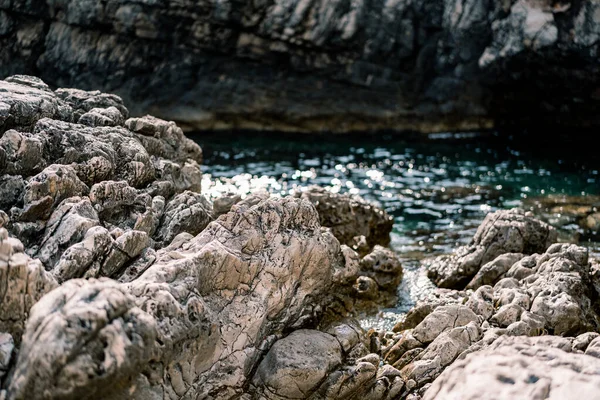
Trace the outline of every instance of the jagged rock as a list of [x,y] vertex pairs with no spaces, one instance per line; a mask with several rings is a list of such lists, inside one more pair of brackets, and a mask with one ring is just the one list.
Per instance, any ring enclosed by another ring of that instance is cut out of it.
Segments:
[[398,322],[393,328],[393,332],[398,332],[416,327],[420,322],[438,307],[447,305],[458,304],[463,304],[470,298],[463,292],[440,288],[436,288],[433,292],[428,295],[426,299],[419,300],[415,306],[408,312],[405,319]]
[[70,197],[83,196],[88,194],[89,189],[84,183],[80,181],[72,167],[65,165],[60,165],[54,164],[47,167],[41,172],[29,180],[26,184],[23,197],[24,207],[17,217],[18,221],[30,221],[45,220],[49,218],[53,210],[64,200]]
[[6,333],[0,333],[0,378],[1,380],[8,371],[14,348],[14,342],[13,338],[10,334]]
[[25,324],[32,306],[45,294],[58,285],[52,276],[44,270],[43,266],[38,260],[34,260],[23,253],[23,244],[15,238],[10,238],[6,229],[0,227],[0,305],[0,332],[5,332],[11,335],[17,345],[21,343],[21,336],[25,328]]
[[0,136],[10,128],[29,129],[38,121],[43,118],[51,118],[68,121],[71,120],[72,109],[58,98],[54,92],[39,78],[28,76],[17,75],[8,78],[3,81],[0,80]]
[[354,236],[364,235],[371,249],[377,244],[386,246],[390,240],[389,236],[394,220],[383,210],[357,196],[344,195],[332,193],[321,187],[311,186],[307,190],[297,193],[298,197],[308,200],[315,205],[319,214],[321,225],[331,228],[334,235],[340,242],[351,247],[354,243]]
[[201,232],[213,218],[212,213],[212,205],[201,195],[190,191],[186,191],[178,195],[166,204],[161,224],[158,229],[156,236],[157,240],[165,244],[170,243],[173,238],[180,233],[185,232],[195,235]]
[[563,338],[545,336],[540,338],[512,337],[505,336],[498,339],[487,349],[473,353],[451,365],[434,381],[422,400],[443,400],[460,398],[465,400],[486,398],[493,399],[534,398],[567,399],[594,398],[600,388],[600,380],[597,375],[600,370],[600,360],[587,355],[570,353],[570,341],[565,342]]
[[414,380],[420,388],[427,383],[431,382],[442,372],[444,368],[452,363],[461,353],[479,340],[481,336],[481,328],[474,322],[469,322],[466,326],[462,326],[448,330],[442,333],[422,352],[417,356],[416,360],[402,369],[402,376],[405,381]]
[[125,118],[117,108],[112,106],[108,108],[96,108],[92,109],[84,114],[79,118],[78,123],[81,124],[93,127],[100,126],[121,126],[125,123]]
[[474,290],[484,285],[493,285],[507,273],[515,263],[522,259],[524,255],[520,253],[507,253],[499,256],[494,260],[483,265],[467,286],[468,289],[472,289]]
[[[104,397],[146,399],[152,393],[167,393],[171,398],[194,392],[201,397],[213,393],[217,399],[239,396],[261,357],[284,330],[300,326],[311,318],[331,288],[335,269],[344,268],[339,242],[328,232],[320,228],[316,211],[310,203],[299,199],[267,199],[252,207],[238,207],[209,225],[202,233],[156,253],[156,257],[140,276],[127,283],[104,280],[69,280],[41,300],[32,312],[8,391],[8,399],[40,397],[79,397],[83,394]],[[337,340],[331,337],[336,346],[340,346]]]
[[451,305],[438,307],[413,329],[412,333],[416,340],[424,344],[432,342],[438,335],[447,330],[461,326],[465,326],[470,322],[474,322],[478,321],[477,315],[467,307],[463,305]]
[[346,367],[329,374],[326,379],[311,397],[313,400],[324,399],[341,400],[363,395],[368,391],[377,375],[378,370],[377,366],[373,365],[371,362],[359,362],[355,365]]
[[202,164],[202,150],[196,143],[185,137],[182,130],[173,121],[166,121],[150,116],[146,116],[139,118],[133,118],[129,119],[125,122],[125,126],[133,132],[134,132],[149,154],[159,157],[172,160],[184,164],[189,158],[199,164]]
[[535,274],[524,279],[527,291],[532,300],[530,311],[544,318],[546,322],[546,328],[551,330],[557,335],[573,335],[596,329],[600,324],[599,318],[593,308],[591,299],[595,296],[589,286],[589,271],[587,249],[573,245],[563,244],[555,244],[541,257]]
[[450,256],[442,256],[432,261],[428,267],[428,275],[438,286],[448,288],[462,288],[474,277],[483,265],[506,253],[519,253],[528,254],[544,252],[557,238],[556,229],[536,219],[519,209],[501,210],[487,215],[483,222],[478,229],[470,245],[462,247]]
[[402,279],[402,266],[396,254],[391,250],[378,245],[376,245],[371,253],[370,253],[361,259],[360,264],[361,273],[372,278],[377,282],[378,286],[384,290],[396,290]]
[[588,347],[589,347],[590,343],[600,336],[600,334],[596,332],[587,332],[576,337],[573,342],[573,351],[580,351],[585,352]]
[[297,330],[286,337],[277,341],[271,348],[259,366],[254,378],[253,384],[266,392],[265,397],[272,399],[306,399],[326,377],[328,373],[340,366],[342,362],[342,350],[339,342],[332,336],[323,332],[307,330]]
[[71,280],[50,293],[32,308],[14,374],[8,389],[8,398],[74,398],[86,396],[102,397],[123,385],[151,360],[158,328],[152,317],[136,306],[134,298],[117,283],[106,280]]
[[116,108],[124,119],[129,117],[129,112],[124,105],[123,101],[120,97],[113,94],[102,93],[98,90],[90,91],[86,91],[78,89],[68,88],[60,88],[56,90],[56,95],[72,108],[73,120],[78,122],[83,115],[93,110],[106,110],[112,108]]
[[0,210],[8,210],[22,202],[23,194],[25,187],[25,182],[21,176],[17,175],[4,175],[0,177]]
[[493,297],[493,288],[487,285],[478,288],[469,298],[465,305],[471,309],[475,314],[482,316],[484,320],[488,319],[492,316],[494,312]]
[[365,276],[361,276],[356,279],[356,281],[353,286],[355,290],[358,297],[369,300],[376,300],[379,296],[379,291],[377,283],[374,279]]
[[49,219],[39,247],[34,253],[34,256],[40,260],[49,269],[53,267],[58,261],[65,250],[74,244],[80,242],[91,227],[99,225],[99,221],[98,216],[91,203],[87,197],[73,197],[63,201],[52,214]]
[[[163,2],[114,0],[112,4],[5,1],[0,7],[0,78],[19,71],[39,74],[52,85],[109,89],[124,96],[136,116],[149,112],[178,121],[191,130],[239,128],[306,131],[356,131],[388,129],[434,131],[478,130],[493,128],[494,120],[568,125],[597,126],[598,48],[597,5],[595,1],[555,3],[547,1],[473,2],[442,0],[426,2],[338,2],[294,0],[262,3],[246,0],[234,3]],[[101,93],[68,91],[63,97],[66,102],[99,107],[94,101]]]
[[213,200],[213,211],[216,217],[217,217],[230,211],[233,206],[237,203],[241,201],[241,196],[237,194],[233,193],[227,193]]

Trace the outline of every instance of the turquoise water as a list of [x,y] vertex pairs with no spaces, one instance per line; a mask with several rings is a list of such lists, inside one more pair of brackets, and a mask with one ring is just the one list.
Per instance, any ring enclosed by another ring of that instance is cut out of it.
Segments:
[[[548,150],[539,145],[516,144],[494,136],[473,134],[419,136],[403,139],[396,135],[314,136],[239,132],[190,135],[204,150],[203,192],[212,198],[229,191],[245,194],[258,189],[265,189],[277,195],[285,195],[308,185],[316,184],[337,192],[358,194],[380,205],[396,218],[390,246],[399,254],[405,268],[405,279],[399,290],[400,297],[398,307],[383,311],[381,315],[364,320],[366,325],[381,324],[388,325],[411,307],[418,298],[427,294],[432,288],[419,263],[422,258],[450,252],[458,246],[469,242],[486,213],[502,208],[523,207],[538,211],[538,199],[550,196],[565,195],[589,197],[600,194],[598,184],[600,165],[596,168],[591,165],[593,160],[557,147]],[[563,240],[574,241],[576,236],[589,237],[573,220],[560,219]],[[583,243],[596,252],[597,244],[586,239]],[[540,213],[547,220],[557,222],[556,216]]]

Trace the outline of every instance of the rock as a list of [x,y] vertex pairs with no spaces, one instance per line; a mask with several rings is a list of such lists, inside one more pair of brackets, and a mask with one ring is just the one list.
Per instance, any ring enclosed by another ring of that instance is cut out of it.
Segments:
[[0,296],[2,307],[0,307],[0,332],[4,332],[12,336],[17,346],[20,344],[26,321],[29,315],[30,309],[42,296],[58,285],[52,276],[44,270],[43,266],[38,260],[34,260],[23,253],[23,246],[21,242],[14,238],[9,237],[6,229],[0,227]]
[[108,110],[117,109],[123,118],[128,118],[129,112],[125,106],[123,100],[119,97],[113,94],[102,93],[98,90],[88,91],[70,88],[60,88],[55,91],[57,96],[72,108],[73,118],[74,121],[79,121],[83,115],[91,111],[98,112],[102,110]]
[[374,382],[378,370],[376,366],[368,362],[359,362],[354,366],[350,366],[336,371],[328,375],[326,379],[312,396],[312,398],[317,399],[323,398],[339,400],[350,398],[356,396],[365,395]]
[[361,276],[357,278],[356,282],[353,286],[356,292],[356,295],[360,298],[371,300],[376,300],[379,296],[379,291],[378,286],[376,281],[371,278],[365,276]]
[[22,202],[23,194],[25,187],[25,182],[21,176],[17,175],[4,175],[0,177],[0,210],[10,210],[14,206],[18,206]]
[[596,332],[588,332],[578,336],[574,339],[573,346],[573,351],[580,351],[585,352],[588,347],[589,347],[590,343],[600,336],[600,334]]
[[402,376],[405,381],[414,380],[417,384],[420,387],[427,383],[431,382],[464,351],[479,340],[481,336],[481,331],[478,325],[474,322],[469,322],[466,326],[454,328],[448,331],[443,332],[422,352],[417,356],[416,360],[402,369]]
[[49,219],[38,250],[34,254],[48,269],[52,268],[58,261],[65,250],[74,244],[79,242],[84,238],[86,233],[91,227],[99,225],[99,221],[98,216],[91,203],[87,197],[73,197],[63,201],[52,214]]
[[168,244],[178,233],[185,232],[195,235],[201,232],[213,218],[211,205],[202,195],[189,191],[187,191],[178,195],[169,202],[165,207],[164,213],[162,217],[162,222],[157,231],[156,238],[161,243]]
[[74,169],[70,166],[53,164],[47,167],[40,173],[30,179],[26,184],[23,197],[24,205],[22,213],[16,218],[21,221],[28,221],[45,220],[49,218],[53,210],[64,200],[71,197],[88,195],[89,188],[82,182],[78,178]]
[[0,125],[0,136],[10,128],[29,129],[38,121],[43,118],[52,118],[60,120],[71,121],[72,108],[60,100],[56,95],[43,81],[36,77],[16,75],[0,82]]
[[487,215],[482,224],[478,229],[471,244],[460,248],[452,256],[442,256],[432,261],[428,267],[428,275],[437,286],[448,288],[462,288],[476,275],[483,265],[506,253],[519,253],[528,254],[544,252],[557,238],[557,234],[554,228],[530,216],[520,209],[502,210]]
[[394,220],[383,210],[357,196],[344,195],[332,193],[323,188],[316,186],[311,186],[307,190],[297,193],[298,197],[308,200],[315,205],[319,214],[321,225],[332,229],[333,234],[341,243],[352,247],[355,236],[364,235],[368,244],[372,248],[376,245],[387,245],[390,240],[389,236]]
[[427,344],[433,341],[439,335],[443,332],[450,329],[462,326],[466,326],[469,322],[477,322],[479,317],[468,307],[461,305],[451,305],[449,306],[442,306],[437,308],[430,314],[418,325],[413,329],[412,334],[420,343]]
[[11,335],[7,333],[0,333],[0,379],[2,379],[8,371],[14,348],[14,343],[13,339]]
[[[238,207],[211,224],[197,236],[156,252],[156,257],[138,277],[129,273],[131,281],[123,283],[107,280],[69,280],[43,298],[32,311],[12,379],[8,385],[8,398],[36,398],[47,392],[48,396],[79,397],[83,394],[106,398],[146,399],[150,393],[168,392],[172,397],[194,392],[201,396],[219,392],[218,398],[239,397],[262,357],[283,332],[296,329],[312,319],[332,288],[334,271],[344,267],[340,246],[331,234],[320,227],[317,212],[311,204],[299,198],[267,199],[252,207]],[[329,336],[337,348],[342,352],[338,340]]]
[[305,399],[331,371],[342,364],[342,350],[337,340],[331,335],[317,331],[305,330],[298,330],[283,339],[278,340],[271,348],[259,366],[254,379],[253,384],[267,391],[269,398],[290,399]]
[[152,348],[157,336],[155,321],[146,313],[134,305],[134,298],[124,292],[118,284],[110,281],[80,280],[71,280],[46,296],[32,308],[15,370],[8,391],[8,398],[23,398],[99,396],[127,383],[129,379],[151,360]]
[[137,134],[138,138],[144,147],[151,155],[175,161],[182,164],[189,159],[201,164],[202,162],[202,150],[196,143],[185,137],[182,130],[173,122],[166,121],[150,116],[145,116],[140,118],[133,118],[129,119],[125,122],[125,126]]
[[213,200],[213,212],[216,218],[217,217],[230,211],[233,206],[241,200],[241,196],[237,194],[233,193],[226,193],[220,197]]
[[416,305],[407,313],[406,317],[403,321],[399,321],[393,328],[394,333],[404,330],[414,328],[429,314],[438,307],[446,305],[463,304],[470,298],[465,293],[447,289],[437,288],[426,297],[428,298],[417,301]]
[[[600,358],[600,341],[597,336],[596,338],[595,336],[589,343],[586,349],[585,350],[585,354],[596,358]],[[575,348],[575,343],[574,346]]]
[[483,317],[484,321],[488,319],[493,315],[494,311],[493,300],[493,290],[489,285],[479,287],[468,299],[468,301],[464,304],[468,307],[476,314]]
[[468,289],[476,289],[484,285],[493,285],[507,273],[515,263],[522,259],[524,255],[520,253],[507,253],[499,256],[494,260],[483,265],[467,286]]
[[487,349],[470,354],[465,359],[457,361],[445,370],[425,393],[424,400],[442,400],[459,398],[467,400],[485,398],[495,399],[530,398],[564,399],[593,398],[600,388],[600,381],[597,377],[600,366],[599,360],[584,354],[575,354],[560,343],[561,338],[546,337],[534,338],[505,336],[499,339]]
[[360,260],[360,265],[361,273],[374,279],[382,290],[396,290],[402,279],[402,266],[396,254],[391,250],[378,245],[376,245],[371,253],[370,253]]
[[587,249],[573,245],[563,244],[555,244],[539,260],[535,275],[530,276],[525,279],[528,294],[532,299],[530,311],[542,317],[546,322],[545,327],[554,332],[554,334],[563,336],[584,333],[600,325],[599,318],[592,306],[593,289],[589,285],[589,271],[587,253]]
[[[504,121],[555,124],[597,127],[597,49],[598,37],[596,1],[587,2],[580,7],[536,1],[465,3],[461,1],[352,3],[306,2],[295,0],[273,4],[244,1],[235,7],[229,2],[210,7],[192,2],[177,3],[175,11],[169,3],[117,1],[111,8],[89,2],[76,4],[3,2],[0,16],[0,46],[5,50],[0,59],[0,78],[17,72],[36,73],[54,86],[110,89],[123,96],[137,116],[151,111],[168,120],[174,119],[188,130],[227,129],[260,129],[314,132],[381,130],[455,131],[488,129]],[[94,108],[120,105],[98,92],[67,91],[58,95],[79,113]],[[98,56],[97,49],[110,49],[110,55]]]
[[79,118],[78,123],[94,127],[97,126],[120,126],[124,124],[125,119],[119,110],[115,107],[112,106],[106,109],[102,108],[95,108],[91,110],[84,114]]

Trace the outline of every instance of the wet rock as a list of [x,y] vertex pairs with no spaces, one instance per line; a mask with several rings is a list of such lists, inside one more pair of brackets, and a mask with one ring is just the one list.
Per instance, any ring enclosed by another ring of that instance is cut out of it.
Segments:
[[344,195],[332,193],[323,188],[316,186],[311,186],[307,190],[297,193],[298,197],[308,200],[315,205],[319,214],[321,225],[332,229],[334,236],[343,244],[350,246],[354,245],[354,237],[361,235],[365,237],[368,244],[372,249],[375,245],[387,245],[390,240],[389,236],[394,220],[383,210],[357,196]]
[[323,332],[307,330],[298,330],[283,339],[278,340],[271,348],[259,366],[254,379],[253,384],[267,391],[269,398],[278,399],[305,399],[331,371],[342,364],[342,350],[338,341],[332,336]]
[[428,276],[440,287],[461,289],[475,276],[482,266],[502,255],[508,253],[519,253],[528,254],[544,252],[556,239],[557,234],[554,228],[534,218],[520,209],[502,210],[487,215],[482,224],[478,229],[471,244],[460,248],[452,256],[441,256],[431,262],[428,266]]
[[521,397],[525,395],[529,398],[570,399],[594,397],[600,387],[600,381],[597,376],[600,369],[599,360],[587,355],[570,353],[570,343],[562,344],[562,338],[548,337],[537,338],[517,337],[501,337],[487,349],[473,353],[451,365],[435,380],[424,396],[424,400],[441,400],[459,398],[467,400],[485,398],[508,399]]

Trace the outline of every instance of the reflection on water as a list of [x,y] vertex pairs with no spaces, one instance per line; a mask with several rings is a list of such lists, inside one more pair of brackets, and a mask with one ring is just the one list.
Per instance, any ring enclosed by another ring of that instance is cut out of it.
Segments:
[[[581,164],[581,160],[572,160],[547,152],[534,156],[529,152],[518,151],[494,138],[468,135],[456,141],[456,135],[435,135],[433,140],[404,141],[395,136],[314,136],[243,133],[229,135],[220,133],[191,135],[203,148],[205,157],[203,192],[212,198],[226,192],[236,192],[243,195],[263,188],[277,195],[284,195],[312,184],[323,186],[334,192],[346,192],[360,195],[383,206],[395,219],[391,245],[401,258],[406,271],[397,309],[383,311],[383,319],[374,316],[369,323],[389,322],[411,307],[416,299],[427,294],[432,287],[419,265],[421,258],[449,252],[470,240],[484,216],[491,211],[518,206],[539,210],[539,200],[551,195],[577,195],[598,194],[598,170]],[[561,227],[565,240],[582,231],[578,224],[566,222]],[[545,206],[543,216],[547,219],[556,218],[555,213],[548,213]],[[596,252],[596,243],[586,243]]]

